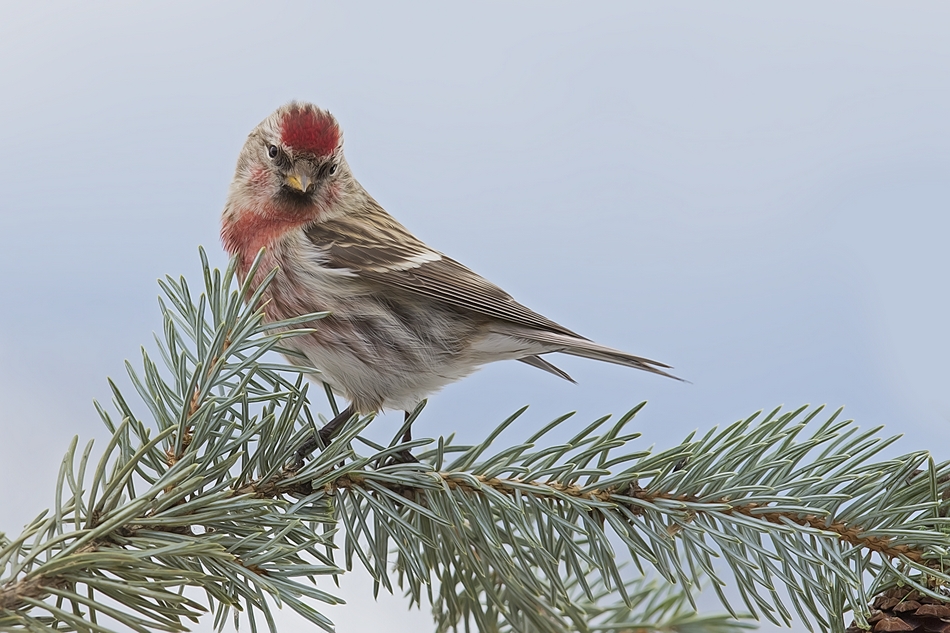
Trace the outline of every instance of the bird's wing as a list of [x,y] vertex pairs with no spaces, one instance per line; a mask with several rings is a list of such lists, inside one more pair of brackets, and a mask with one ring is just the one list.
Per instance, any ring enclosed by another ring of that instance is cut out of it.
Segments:
[[424,296],[465,311],[470,311],[515,324],[587,340],[577,334],[516,302],[509,294],[456,261],[428,247],[379,207],[375,207],[371,213],[349,215],[342,219],[321,221],[308,226],[305,231],[308,238],[324,257],[324,266],[351,270],[362,279]]

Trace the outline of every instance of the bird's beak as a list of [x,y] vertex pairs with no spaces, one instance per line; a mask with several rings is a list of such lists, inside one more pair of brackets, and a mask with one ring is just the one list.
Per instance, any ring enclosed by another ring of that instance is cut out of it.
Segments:
[[285,183],[294,189],[304,193],[311,191],[314,183],[308,175],[294,170],[285,177]]

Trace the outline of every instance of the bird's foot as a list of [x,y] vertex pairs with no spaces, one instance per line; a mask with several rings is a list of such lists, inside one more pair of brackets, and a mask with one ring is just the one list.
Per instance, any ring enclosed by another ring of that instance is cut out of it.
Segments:
[[411,464],[421,462],[407,449],[389,456],[384,465]]
[[294,456],[294,460],[292,468],[293,471],[299,471],[303,466],[306,459],[317,447],[317,442],[315,438],[310,438],[300,445],[296,451]]

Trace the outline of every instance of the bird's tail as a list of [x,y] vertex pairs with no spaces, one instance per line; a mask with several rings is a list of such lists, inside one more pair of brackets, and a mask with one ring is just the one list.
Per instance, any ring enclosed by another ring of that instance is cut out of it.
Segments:
[[558,352],[630,367],[668,377],[680,381],[687,382],[665,371],[673,367],[663,363],[634,355],[602,345],[580,337],[574,337],[559,333],[534,330],[518,331],[517,336],[542,344],[549,348],[542,353]]

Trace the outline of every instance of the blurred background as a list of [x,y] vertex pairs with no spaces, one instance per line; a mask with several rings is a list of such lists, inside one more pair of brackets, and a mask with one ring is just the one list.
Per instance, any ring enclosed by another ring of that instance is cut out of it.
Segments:
[[[155,279],[167,273],[197,280],[199,243],[223,266],[217,223],[238,152],[247,133],[274,108],[291,99],[311,100],[333,111],[345,130],[347,157],[358,178],[384,206],[423,239],[501,285],[523,303],[597,341],[669,363],[692,385],[576,358],[556,359],[580,384],[572,385],[516,362],[496,364],[435,396],[415,428],[418,437],[452,433],[473,441],[525,403],[532,405],[509,436],[520,439],[564,411],[578,410],[576,425],[650,401],[635,421],[647,445],[670,446],[693,430],[731,422],[764,408],[826,403],[867,426],[905,435],[894,451],[931,448],[939,460],[950,458],[950,350],[948,285],[950,220],[950,5],[944,3],[800,2],[784,7],[754,3],[481,3],[473,5],[302,2],[6,3],[0,9],[0,305],[0,530],[12,534],[51,502],[57,467],[72,436],[107,438],[90,401],[110,401],[106,376],[128,387],[123,360],[139,365],[140,349],[161,326]],[[369,581],[354,572],[340,590],[350,605],[325,609],[341,631],[376,630],[385,616],[389,631],[432,630],[428,613],[408,612],[401,596],[372,600]],[[401,419],[389,415],[374,426],[382,437],[395,431]],[[284,631],[310,626],[284,611]]]

